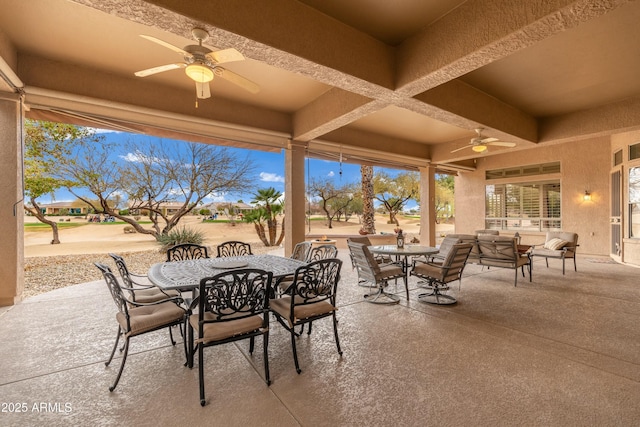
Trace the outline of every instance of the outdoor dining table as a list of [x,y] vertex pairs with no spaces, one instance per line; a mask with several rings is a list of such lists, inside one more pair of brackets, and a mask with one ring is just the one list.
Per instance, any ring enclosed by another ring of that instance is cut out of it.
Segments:
[[266,254],[250,255],[214,258],[206,258],[158,263],[151,266],[148,272],[148,278],[155,285],[164,290],[178,289],[183,290],[195,290],[199,286],[201,279],[234,269],[247,268],[261,269],[273,273],[274,281],[286,276],[293,275],[298,267],[306,265],[304,261],[278,256]]

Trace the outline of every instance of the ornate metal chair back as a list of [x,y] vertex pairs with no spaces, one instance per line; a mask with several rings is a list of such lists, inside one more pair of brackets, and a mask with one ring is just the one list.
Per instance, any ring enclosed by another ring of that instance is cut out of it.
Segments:
[[299,267],[296,271],[292,288],[291,318],[293,318],[293,312],[296,306],[312,304],[327,300],[335,307],[335,297],[340,276],[342,261],[336,258],[313,261],[305,266]]
[[[263,327],[268,327],[268,300],[273,274],[260,269],[236,269],[210,277],[201,280],[199,288],[199,325],[201,329],[207,323],[234,321],[264,313]],[[200,337],[203,330],[200,330]]]
[[312,243],[304,241],[306,242],[301,242],[296,244],[290,257],[297,260],[301,261],[305,261],[307,259],[309,252],[311,248],[311,244]]
[[247,255],[252,255],[251,247],[250,244],[238,241],[229,241],[221,244],[217,246],[217,256],[220,257],[240,256]]
[[307,261],[310,262],[326,259],[336,258],[338,253],[338,248],[334,245],[320,245],[322,246],[313,247],[310,251],[308,255]]
[[126,298],[115,276],[111,270],[109,266],[103,264],[97,263],[93,263],[102,273],[108,288],[116,306],[119,312],[123,314],[127,319],[127,324],[129,319],[128,306],[129,302]]
[[192,259],[209,258],[208,251],[207,247],[201,245],[185,243],[186,244],[180,244],[172,247],[167,250],[167,262],[176,261],[187,260]]

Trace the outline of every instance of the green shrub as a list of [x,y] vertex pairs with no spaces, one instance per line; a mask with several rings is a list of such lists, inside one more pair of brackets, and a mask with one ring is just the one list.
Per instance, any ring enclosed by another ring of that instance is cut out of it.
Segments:
[[176,245],[185,243],[202,244],[204,240],[204,235],[201,231],[190,229],[185,227],[177,228],[177,227],[164,234],[160,235],[157,239],[162,246],[160,250],[162,252],[166,252],[168,248],[172,247]]

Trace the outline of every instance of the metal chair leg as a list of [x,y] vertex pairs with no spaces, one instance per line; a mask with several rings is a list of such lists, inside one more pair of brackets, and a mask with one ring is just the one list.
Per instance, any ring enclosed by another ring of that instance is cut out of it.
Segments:
[[110,356],[106,362],[105,361],[105,366],[108,366],[112,360],[119,342],[120,334],[121,336],[121,330],[119,325],[118,327],[118,333],[112,350]]
[[126,337],[123,356],[119,371],[115,380],[114,384],[110,387],[109,386],[109,391],[112,392],[114,391],[121,377],[127,357],[128,353],[129,343],[129,337]]
[[343,354],[341,348],[338,335],[337,324],[337,320],[335,310],[332,315],[333,319],[333,323],[334,335],[338,352],[339,356]]
[[169,329],[170,340],[173,346],[175,346],[176,342],[173,337],[172,332],[172,331],[171,327],[167,328]]
[[271,384],[268,360],[268,347],[269,337],[269,333],[268,331],[263,334],[263,355],[264,361],[265,377],[265,381],[268,386]]
[[203,359],[204,357],[203,346],[200,344],[198,344],[199,362],[199,381],[200,403],[202,407],[206,405],[205,395],[204,380],[204,363]]
[[301,373],[301,369],[300,369],[297,355],[296,342],[296,338],[295,334],[291,328],[291,340],[293,353],[295,366],[296,367],[296,371],[299,375]]

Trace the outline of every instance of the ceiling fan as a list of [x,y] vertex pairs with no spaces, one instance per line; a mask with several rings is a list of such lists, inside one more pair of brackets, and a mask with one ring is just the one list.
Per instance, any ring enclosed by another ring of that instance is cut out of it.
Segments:
[[170,70],[184,68],[186,75],[195,81],[197,98],[204,99],[211,97],[209,82],[216,77],[221,77],[252,93],[258,93],[260,88],[257,84],[219,65],[228,62],[244,60],[244,56],[238,51],[232,48],[214,51],[201,44],[209,38],[207,31],[199,28],[193,28],[192,33],[194,38],[198,41],[198,45],[187,45],[183,49],[152,36],[142,35],[140,36],[183,55],[184,62],[180,62],[158,66],[136,72],[135,76],[144,77]]
[[483,128],[476,128],[477,137],[472,138],[469,144],[463,147],[450,151],[453,153],[469,148],[478,153],[484,152],[487,148],[489,146],[515,147],[517,143],[500,141],[498,138],[488,137],[483,137],[482,134]]

